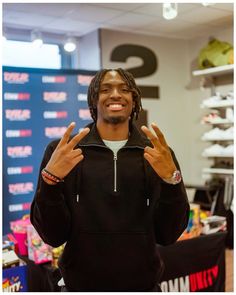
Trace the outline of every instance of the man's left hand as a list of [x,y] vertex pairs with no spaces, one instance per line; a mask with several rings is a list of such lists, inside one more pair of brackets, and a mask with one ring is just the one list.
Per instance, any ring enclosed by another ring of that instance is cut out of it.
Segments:
[[141,129],[145,134],[147,137],[151,142],[153,146],[153,148],[148,146],[144,148],[144,156],[145,158],[149,163],[157,174],[164,180],[164,179],[168,179],[172,177],[173,173],[177,169],[174,162],[169,148],[164,137],[164,136],[156,124],[152,123],[151,125],[155,133],[154,135],[152,131],[150,131],[146,126],[142,126]]

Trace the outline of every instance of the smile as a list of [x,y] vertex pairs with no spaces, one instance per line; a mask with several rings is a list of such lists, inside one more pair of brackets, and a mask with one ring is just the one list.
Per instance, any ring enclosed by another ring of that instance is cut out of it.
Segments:
[[108,104],[107,106],[109,110],[115,111],[119,111],[123,109],[124,107],[124,105],[120,103],[110,103],[112,104]]

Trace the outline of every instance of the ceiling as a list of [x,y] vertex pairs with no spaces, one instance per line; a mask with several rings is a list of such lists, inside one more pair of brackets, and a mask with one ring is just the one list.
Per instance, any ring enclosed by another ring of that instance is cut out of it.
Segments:
[[219,3],[205,7],[200,3],[178,3],[178,16],[172,20],[165,20],[162,16],[162,3],[156,3],[67,3],[3,3],[3,28],[8,38],[28,41],[31,29],[37,29],[48,36],[61,38],[68,34],[78,37],[82,36],[99,28],[105,28],[115,30],[159,36],[189,40],[207,34],[211,34],[218,31],[233,25],[233,3]]

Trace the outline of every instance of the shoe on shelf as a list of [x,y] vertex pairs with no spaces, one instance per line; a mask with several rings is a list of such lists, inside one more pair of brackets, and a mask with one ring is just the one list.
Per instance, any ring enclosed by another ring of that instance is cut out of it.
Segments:
[[208,123],[213,124],[227,123],[228,120],[219,116],[219,115],[215,113],[211,113],[207,115],[202,118],[201,123],[204,124]]
[[234,98],[234,94],[233,90],[230,90],[227,94],[225,98],[227,100],[233,100]]
[[216,92],[215,95],[205,99],[204,101],[203,99],[202,106],[203,106],[207,107],[212,105],[213,104],[218,102],[222,100],[222,95],[218,92]]
[[215,128],[203,134],[202,139],[203,140],[219,140],[223,139],[224,130],[220,129],[217,127],[215,127]]
[[231,122],[235,121],[234,120],[234,113],[232,108],[227,108],[226,111],[226,119],[227,119]]
[[218,144],[215,144],[207,148],[203,151],[202,156],[208,157],[221,156],[224,150],[224,147]]
[[228,140],[233,140],[234,138],[234,128],[233,126],[231,127],[227,128],[229,129],[224,130],[222,135],[223,137],[223,139]]
[[232,156],[233,158],[234,152],[234,146],[235,145],[232,144],[228,145],[228,146],[224,148],[222,155],[225,156]]

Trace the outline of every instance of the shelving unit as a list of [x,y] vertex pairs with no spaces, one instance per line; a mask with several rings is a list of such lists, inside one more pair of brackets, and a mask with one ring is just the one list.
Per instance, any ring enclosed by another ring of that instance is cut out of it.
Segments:
[[234,65],[225,65],[223,66],[216,67],[200,70],[196,70],[192,72],[193,76],[217,76],[224,75],[229,73],[233,73]]
[[[202,103],[200,107],[204,109],[218,109],[221,118],[217,121],[204,123],[201,124],[214,126],[219,124],[222,129],[226,129],[232,126],[233,124],[232,120],[228,120],[226,117],[226,108],[234,108],[234,101],[231,99],[224,99],[214,102],[206,101]],[[216,77],[233,74],[234,65],[225,65],[223,66],[206,69],[201,70],[197,70],[192,72],[193,76],[198,76],[210,82],[212,96],[215,95],[215,85]],[[205,173],[206,174],[218,175],[224,177],[228,175],[231,176],[233,175],[233,169],[219,168],[202,168],[203,177]],[[215,164],[221,160],[226,161],[233,161],[233,155],[211,154],[213,155],[203,155],[204,158],[209,158],[214,160]],[[227,138],[229,139],[221,138],[216,138],[208,139],[202,138],[202,140],[206,142],[219,143],[233,143],[233,138]]]
[[216,168],[203,168],[203,173],[218,174],[232,175],[234,174],[234,170],[232,169]]

